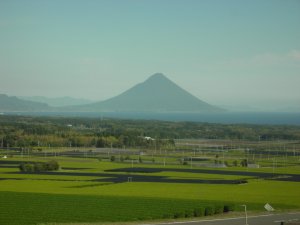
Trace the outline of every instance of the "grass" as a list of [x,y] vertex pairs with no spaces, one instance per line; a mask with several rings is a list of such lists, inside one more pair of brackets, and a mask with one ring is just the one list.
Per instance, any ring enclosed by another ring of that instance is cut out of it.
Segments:
[[[112,172],[106,173],[108,178],[111,174],[142,174],[146,176],[164,176],[171,180],[172,178],[189,179],[248,179],[248,183],[243,185],[225,184],[162,183],[158,182],[131,182],[117,183],[94,181],[92,180],[101,178],[95,173],[105,173],[105,170],[131,167],[131,164],[125,163],[100,162],[96,159],[56,157],[62,167],[74,168],[67,170],[71,175],[22,174],[18,173],[18,168],[0,168],[0,183],[0,224],[7,225],[54,223],[112,222],[159,219],[174,216],[175,212],[183,215],[186,210],[192,210],[198,207],[223,203],[246,204],[249,211],[262,211],[264,203],[269,203],[277,210],[300,209],[300,182],[294,182],[258,179],[247,176],[243,176],[212,174],[167,171],[154,173],[140,173]],[[231,168],[221,169],[210,169],[213,170],[271,172],[270,168],[249,169],[243,168]],[[169,165],[165,166],[152,164],[134,165],[149,168],[191,168],[188,166]],[[299,166],[279,168],[275,172],[282,173],[292,173],[299,174]],[[18,161],[22,160],[33,161],[48,160],[42,157],[32,158],[22,158],[16,157],[8,159]],[[92,173],[86,176],[76,176],[74,173]]]
[[[68,222],[86,222],[109,221],[113,222],[118,221],[124,221],[145,220],[163,218],[173,218],[174,214],[188,211],[192,211],[196,208],[217,204],[213,202],[201,202],[194,200],[173,199],[159,198],[133,197],[99,196],[50,194],[32,193],[0,192],[0,197],[1,201],[0,208],[1,224],[6,225],[25,225],[41,223]],[[11,217],[15,215],[13,220]]]

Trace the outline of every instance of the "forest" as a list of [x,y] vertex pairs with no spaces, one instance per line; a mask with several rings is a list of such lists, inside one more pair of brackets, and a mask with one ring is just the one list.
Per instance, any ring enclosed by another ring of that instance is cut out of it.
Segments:
[[174,140],[181,139],[215,139],[234,140],[257,141],[288,140],[300,140],[300,127],[288,125],[267,125],[233,124],[216,124],[210,123],[188,122],[153,121],[154,120],[131,120],[102,118],[56,117],[46,117],[18,116],[0,115],[0,147],[4,148],[35,147],[98,147],[139,147],[144,148],[163,145],[174,145]]

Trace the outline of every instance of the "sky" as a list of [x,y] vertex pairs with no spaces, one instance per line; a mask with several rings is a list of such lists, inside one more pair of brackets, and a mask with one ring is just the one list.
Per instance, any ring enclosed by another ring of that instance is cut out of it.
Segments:
[[163,73],[170,79],[200,99],[215,105],[241,105],[257,107],[300,104],[300,0],[225,0],[61,0],[28,0],[24,1],[14,0],[0,0],[0,92],[13,96],[44,96],[51,97],[68,96],[93,100],[104,100],[121,93],[157,72]]

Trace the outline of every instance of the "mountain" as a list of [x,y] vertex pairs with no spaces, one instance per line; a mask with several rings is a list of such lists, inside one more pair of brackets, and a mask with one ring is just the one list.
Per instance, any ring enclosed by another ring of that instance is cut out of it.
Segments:
[[45,103],[49,105],[49,106],[58,107],[66,106],[81,105],[92,103],[92,101],[84,99],[80,99],[68,97],[51,98],[40,96],[19,96],[18,98],[25,100],[36,102]]
[[104,101],[94,103],[72,108],[73,111],[89,111],[130,112],[210,112],[223,111],[222,109],[211,105],[197,98],[189,93],[167,78],[167,77],[160,73],[156,73],[149,78],[144,82],[136,85],[123,93],[117,96]]
[[31,101],[23,100],[20,99],[14,96],[11,96],[11,97],[4,94],[0,94],[0,112],[28,112],[47,111],[51,111],[51,107],[44,103],[39,103]]

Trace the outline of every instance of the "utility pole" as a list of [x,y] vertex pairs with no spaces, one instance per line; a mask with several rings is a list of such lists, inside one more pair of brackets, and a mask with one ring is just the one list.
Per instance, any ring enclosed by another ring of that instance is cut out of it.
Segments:
[[244,207],[245,211],[245,225],[248,225],[248,221],[247,212],[247,206],[246,205],[242,205],[240,206]]

